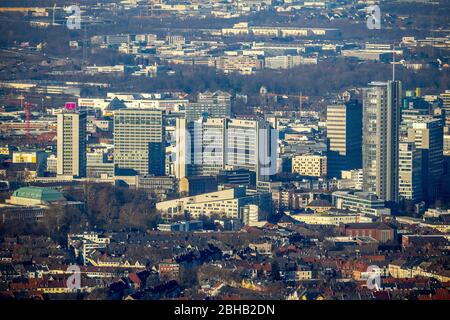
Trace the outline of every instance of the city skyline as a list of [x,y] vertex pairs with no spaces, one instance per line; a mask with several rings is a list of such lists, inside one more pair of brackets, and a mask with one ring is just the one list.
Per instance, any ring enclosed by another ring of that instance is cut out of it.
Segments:
[[109,304],[131,314],[119,301],[140,300],[146,309],[163,312],[162,319],[185,318],[253,317],[288,318],[308,300],[326,300],[340,308],[342,300],[406,300],[414,306],[425,300],[450,300],[450,113],[450,0],[371,1],[367,0],[311,1],[296,0],[198,1],[151,0],[56,2],[17,0],[0,3],[0,300],[18,300],[14,309],[31,300],[75,300],[84,306],[87,300],[109,300]]

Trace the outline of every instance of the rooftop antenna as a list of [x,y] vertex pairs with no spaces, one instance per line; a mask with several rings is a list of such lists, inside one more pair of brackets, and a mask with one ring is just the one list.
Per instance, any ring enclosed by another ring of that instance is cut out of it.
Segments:
[[395,44],[393,44],[393,54],[392,58],[393,62],[392,69],[392,81],[395,81]]
[[52,26],[56,25],[55,24],[55,16],[56,2],[53,7],[52,22]]
[[303,97],[302,92],[300,92],[299,101],[299,110],[301,116],[302,113],[303,101]]
[[88,43],[87,34],[87,27],[86,23],[84,23],[83,28],[83,43],[82,60],[82,67],[86,67],[87,65],[87,59],[88,51],[87,47]]

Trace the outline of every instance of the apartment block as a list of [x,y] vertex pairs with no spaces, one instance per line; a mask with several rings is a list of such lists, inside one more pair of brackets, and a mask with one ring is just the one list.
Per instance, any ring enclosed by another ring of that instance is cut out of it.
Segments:
[[320,155],[299,155],[292,158],[292,172],[295,173],[306,176],[317,177],[325,177],[327,174],[327,157]]

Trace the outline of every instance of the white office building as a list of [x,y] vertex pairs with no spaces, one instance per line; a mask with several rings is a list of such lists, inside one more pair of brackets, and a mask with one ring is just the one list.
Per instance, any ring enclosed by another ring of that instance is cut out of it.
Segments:
[[116,169],[123,170],[129,170],[136,174],[143,175],[153,174],[157,176],[163,176],[165,173],[165,150],[164,141],[165,137],[163,112],[159,110],[145,109],[121,109],[114,112],[114,162]]
[[390,215],[390,209],[385,207],[385,200],[378,198],[375,194],[366,192],[344,191],[336,191],[332,193],[332,202],[337,209],[347,210],[364,214],[368,214],[377,216],[384,215]]
[[57,115],[57,174],[59,177],[72,178],[80,178],[86,176],[86,114],[82,113],[66,111]]

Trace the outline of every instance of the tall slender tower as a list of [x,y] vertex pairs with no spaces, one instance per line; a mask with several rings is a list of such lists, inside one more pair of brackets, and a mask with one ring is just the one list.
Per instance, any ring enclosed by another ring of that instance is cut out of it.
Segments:
[[60,176],[81,178],[86,176],[86,114],[82,112],[76,112],[66,111],[57,115],[57,175]]
[[371,82],[368,87],[363,90],[363,187],[364,191],[374,192],[379,197],[387,201],[391,201],[398,202],[398,177],[399,155],[399,131],[400,111],[402,90],[400,81],[390,81],[386,82]]

